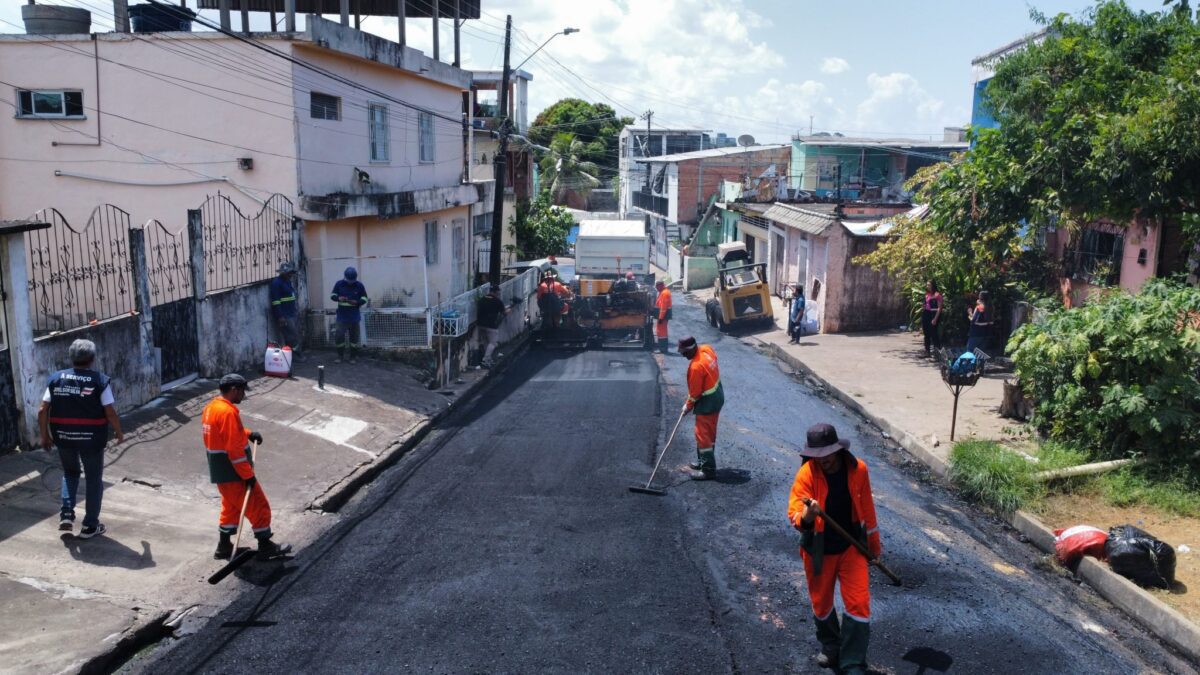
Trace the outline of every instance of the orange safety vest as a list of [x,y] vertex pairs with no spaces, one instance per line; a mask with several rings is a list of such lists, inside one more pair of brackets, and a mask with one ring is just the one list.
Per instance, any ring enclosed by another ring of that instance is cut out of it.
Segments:
[[672,297],[669,289],[664,287],[656,299],[655,305],[659,310],[657,319],[660,321],[665,321],[670,319],[670,313],[672,309]]
[[254,476],[254,471],[246,452],[247,442],[250,431],[242,425],[238,408],[223,397],[218,396],[204,408],[202,415],[202,429],[204,444],[206,448],[211,481],[215,483],[229,482],[248,479]]
[[697,415],[717,413],[723,406],[724,399],[716,353],[709,344],[698,345],[698,351],[695,357],[690,360],[687,373],[688,393],[687,404]]
[[[851,514],[852,520],[863,532],[849,531],[853,535],[865,535],[868,549],[873,556],[880,556],[882,549],[867,465],[847,452],[847,479],[852,505]],[[804,499],[814,499],[824,511],[828,492],[828,484],[818,461],[808,460],[802,465],[796,474],[789,499],[788,518],[793,526],[800,527],[805,506]],[[819,574],[824,553],[824,518],[817,518],[813,530],[802,530],[801,547],[812,556],[815,569]]]

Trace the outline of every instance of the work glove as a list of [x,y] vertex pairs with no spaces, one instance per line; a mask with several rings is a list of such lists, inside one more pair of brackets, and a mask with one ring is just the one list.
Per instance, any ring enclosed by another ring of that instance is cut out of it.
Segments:
[[685,415],[692,410],[692,407],[686,403],[685,403],[682,408],[681,415]]
[[263,444],[263,436],[258,432],[251,432],[248,437],[248,440],[252,443]]
[[247,490],[252,490],[257,483],[257,480],[255,476],[252,476],[244,481],[246,486]]

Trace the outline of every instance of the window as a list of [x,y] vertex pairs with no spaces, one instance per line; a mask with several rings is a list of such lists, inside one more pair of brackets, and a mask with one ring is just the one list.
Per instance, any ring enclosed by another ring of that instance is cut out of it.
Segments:
[[310,92],[310,118],[336,121],[340,120],[340,98],[335,96],[314,92]]
[[1114,285],[1119,282],[1122,260],[1124,252],[1124,237],[1122,232],[1113,228],[1098,229],[1089,226],[1082,231],[1075,250],[1068,250],[1065,257],[1073,278],[1097,285]]
[[425,255],[427,264],[435,264],[438,262],[439,250],[439,237],[438,222],[435,220],[425,222]]
[[418,112],[418,119],[419,141],[419,158],[421,162],[435,162],[435,156],[433,114],[428,112]]
[[84,118],[83,97],[82,91],[74,90],[18,90],[18,117],[37,118]]
[[372,162],[389,162],[389,140],[388,109],[386,105],[378,104],[369,104],[368,109],[369,136],[370,142],[370,158]]

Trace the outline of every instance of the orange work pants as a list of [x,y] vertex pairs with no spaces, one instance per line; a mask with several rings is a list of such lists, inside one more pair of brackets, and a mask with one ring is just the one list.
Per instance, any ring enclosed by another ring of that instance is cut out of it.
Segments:
[[719,413],[711,414],[695,414],[695,432],[696,444],[698,449],[709,449],[714,447],[715,443]]
[[660,339],[668,339],[668,321],[664,320],[657,320],[656,322],[655,331],[656,337]]
[[870,622],[870,603],[868,565],[867,560],[858,549],[852,546],[841,554],[824,554],[821,574],[815,574],[811,556],[801,549],[810,597],[815,617],[819,620],[827,619],[833,611],[835,583],[839,585],[846,614],[862,623]]
[[[221,507],[219,528],[222,532],[231,534],[237,531],[240,525],[238,521],[246,491],[245,483],[241,481],[230,481],[216,484],[221,495]],[[250,495],[246,510],[246,518],[250,523],[256,537],[267,537],[271,535],[271,509],[266,496],[260,484],[256,483]]]

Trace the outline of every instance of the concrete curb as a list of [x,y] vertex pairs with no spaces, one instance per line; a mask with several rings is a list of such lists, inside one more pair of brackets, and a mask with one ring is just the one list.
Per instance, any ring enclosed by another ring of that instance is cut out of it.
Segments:
[[[1144,590],[1112,571],[1099,561],[1085,556],[1076,574],[1089,584],[1098,594],[1133,618],[1150,632],[1191,659],[1200,662],[1200,627]],[[888,421],[870,413],[852,396],[834,386],[780,346],[753,336],[751,338],[771,351],[772,356],[821,384],[833,397],[886,432],[911,454],[927,466],[939,477],[945,478],[949,469],[948,463],[938,457],[922,441],[897,428]],[[1009,519],[1010,524],[1033,543],[1037,548],[1047,553],[1054,553],[1055,536],[1052,531],[1035,516],[1025,511],[1018,510]]]
[[[1200,662],[1200,627],[1190,621],[1181,614],[1129,580],[1115,573],[1098,560],[1085,556],[1078,567],[1077,574],[1108,601],[1132,617],[1152,633],[1193,660]],[[1055,538],[1052,531],[1033,515],[1019,509],[1011,518],[1010,523],[1040,549],[1047,553],[1053,553]]]
[[79,675],[89,675],[113,672],[124,663],[144,648],[161,640],[170,630],[165,624],[173,612],[161,610],[139,620],[126,629],[118,640],[107,650],[86,660],[79,668]]
[[461,405],[470,400],[499,373],[507,369],[508,365],[522,354],[530,344],[531,332],[525,332],[509,350],[498,366],[457,394],[446,407],[416,425],[402,437],[395,440],[377,459],[362,464],[309,503],[305,510],[325,512],[337,512],[364,486],[371,482],[421,442],[436,424]]

